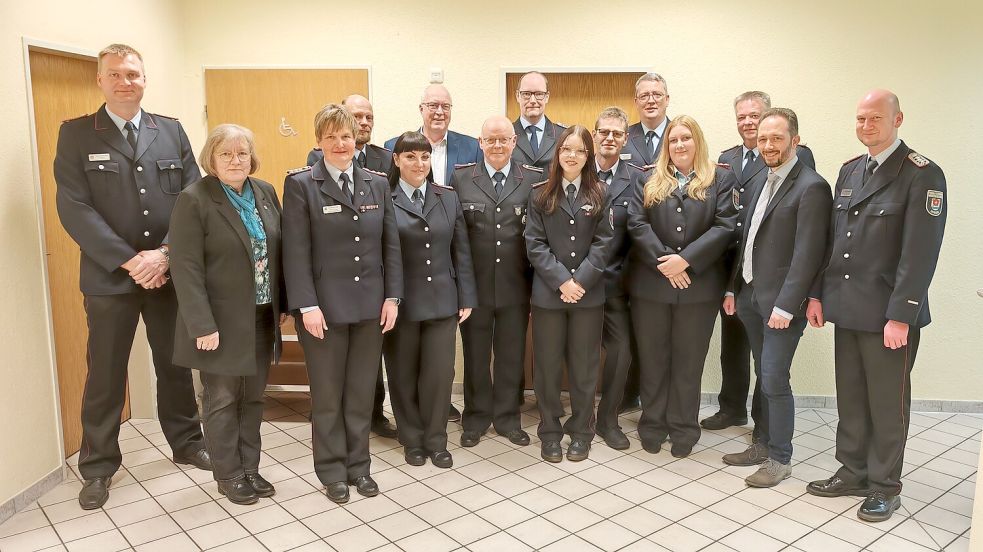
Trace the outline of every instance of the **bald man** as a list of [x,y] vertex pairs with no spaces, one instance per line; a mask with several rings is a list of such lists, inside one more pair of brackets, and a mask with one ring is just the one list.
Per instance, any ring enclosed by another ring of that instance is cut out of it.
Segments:
[[547,78],[541,72],[531,71],[521,77],[514,96],[520,111],[520,117],[512,123],[517,135],[517,143],[512,155],[517,162],[535,166],[547,171],[555,153],[556,138],[567,126],[555,123],[546,116],[545,111],[550,96]]
[[[356,120],[358,127],[356,138],[356,151],[353,160],[359,167],[389,174],[392,166],[392,151],[370,143],[372,130],[374,126],[374,115],[372,105],[367,98],[357,94],[353,94],[342,100],[342,105],[352,113]],[[307,157],[307,165],[312,166],[323,157],[323,153],[319,147],[314,147]]]
[[503,116],[493,116],[485,121],[481,131],[480,146],[483,153],[482,161],[459,167],[454,173],[451,184],[457,191],[466,219],[477,284],[479,301],[470,318],[461,325],[464,357],[465,408],[462,422],[464,430],[459,441],[462,447],[476,446],[484,432],[492,425],[498,433],[517,445],[529,445],[529,435],[521,429],[519,410],[527,327],[529,318],[532,269],[527,257],[523,233],[526,221],[528,196],[532,185],[543,180],[542,169],[517,163],[512,156],[516,143],[516,134],[511,122]]
[[840,170],[833,203],[828,263],[811,295],[806,315],[812,325],[819,328],[827,320],[835,325],[835,371],[839,420],[836,439],[836,459],[843,465],[830,479],[808,483],[807,492],[824,497],[853,495],[867,497],[856,513],[860,519],[871,522],[886,521],[900,505],[901,477],[910,413],[910,376],[919,343],[920,329],[931,322],[927,292],[937,265],[946,221],[946,183],[942,169],[897,138],[904,117],[897,96],[888,90],[872,90],[860,100],[856,114],[856,135],[868,151],[846,162]]
[[[431,84],[425,88],[419,106],[423,124],[419,130],[430,142],[433,149],[431,160],[434,179],[439,185],[448,185],[456,165],[478,162],[481,156],[476,138],[449,130],[453,105],[450,93],[442,84]],[[398,136],[386,141],[385,147],[392,151]]]

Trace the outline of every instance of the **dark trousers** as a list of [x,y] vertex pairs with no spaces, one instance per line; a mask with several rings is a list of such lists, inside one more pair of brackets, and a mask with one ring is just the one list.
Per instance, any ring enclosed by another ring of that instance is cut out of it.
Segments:
[[383,409],[386,392],[383,374],[383,368],[381,364],[378,368],[374,397],[372,415],[372,421],[380,421],[386,417]]
[[920,329],[909,327],[908,346],[894,350],[883,346],[883,332],[868,332],[843,329],[837,326],[835,330],[835,364],[837,403],[839,419],[836,438],[836,458],[843,466],[836,474],[844,480],[856,484],[866,483],[872,490],[879,490],[890,496],[900,494],[903,459],[909,425],[910,403],[910,376],[920,340]]
[[370,473],[369,433],[374,385],[381,356],[382,342],[380,320],[376,318],[353,324],[329,324],[323,339],[318,339],[308,333],[300,317],[295,317],[295,325],[305,355],[311,392],[313,447],[315,472],[323,484],[351,480]]
[[[721,332],[721,345],[720,360],[722,379],[718,401],[720,411],[733,416],[742,417],[747,417],[747,408],[746,404],[750,385],[751,355],[747,334],[741,321],[737,315],[726,315],[721,306],[720,310]],[[760,407],[757,392],[752,399],[752,417],[756,417],[756,412]]]
[[[261,449],[260,429],[263,411],[263,397],[272,357],[275,327],[271,304],[264,304],[256,307],[255,340],[256,375],[247,376],[226,375],[200,371],[203,388],[203,419],[205,440],[213,465],[213,476],[216,481],[223,481],[237,478],[246,473],[253,474],[258,472]],[[236,346],[232,336],[225,336],[225,346]]]
[[618,428],[618,410],[625,394],[625,387],[632,364],[632,342],[633,338],[628,296],[607,297],[604,307],[604,317],[602,337],[602,345],[605,351],[605,361],[601,379],[601,397],[597,409],[597,427],[601,430]]
[[421,321],[398,320],[394,329],[385,336],[383,347],[386,367],[389,378],[391,399],[398,430],[398,440],[404,447],[423,448],[432,453],[447,450],[447,434],[448,410],[454,374],[457,315],[444,318]]
[[[595,431],[594,399],[600,362],[600,345],[603,322],[603,306],[561,309],[532,308],[534,359],[534,385],[541,420],[538,429],[538,435],[541,441],[560,441],[566,432],[573,439],[592,441]],[[572,414],[561,427],[559,419],[566,415],[561,399],[561,390],[564,361],[567,368],[570,401]]]
[[701,430],[698,422],[702,374],[713,330],[718,305],[716,301],[685,304],[672,304],[633,298],[631,311],[634,328],[638,330],[637,340],[641,378],[641,400],[642,412],[638,426],[639,438],[646,443],[662,443],[668,436],[676,446],[692,447],[700,438]]
[[737,310],[746,330],[754,359],[755,373],[760,383],[761,397],[761,410],[760,421],[756,421],[757,440],[768,447],[770,458],[784,464],[790,464],[793,449],[791,440],[793,436],[795,411],[794,400],[790,383],[790,372],[795,352],[807,322],[804,317],[795,316],[787,329],[774,329],[767,327],[769,317],[762,316],[753,302],[754,287],[746,283],[737,296]]
[[154,290],[144,290],[128,294],[100,296],[90,295],[84,298],[88,329],[87,357],[88,371],[82,402],[81,417],[83,433],[79,461],[80,474],[86,479],[112,476],[119,468],[122,458],[118,443],[120,419],[126,396],[127,370],[132,343],[140,315],[144,319],[156,374],[158,414],[162,431],[175,455],[191,455],[204,447],[190,369],[173,365],[172,360],[177,303],[172,284]]
[[463,430],[484,432],[492,423],[499,434],[520,428],[520,399],[523,389],[525,348],[530,308],[528,303],[499,308],[474,308],[471,315],[461,326],[464,363],[464,394],[465,406],[462,419]]

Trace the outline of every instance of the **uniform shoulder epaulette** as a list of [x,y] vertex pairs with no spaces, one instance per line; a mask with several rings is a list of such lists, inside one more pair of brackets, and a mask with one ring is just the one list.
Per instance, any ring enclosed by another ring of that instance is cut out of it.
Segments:
[[433,184],[436,188],[440,188],[441,189],[455,191],[455,190],[456,189],[451,186],[444,184],[433,182]]
[[545,180],[540,182],[532,184],[531,187],[532,188],[538,188],[542,186],[548,182],[549,181]]
[[553,124],[556,126],[562,127],[564,129],[569,128],[569,125],[559,122],[553,121]]
[[387,174],[383,172],[370,169],[366,168],[363,168],[364,171],[386,178],[388,178]]
[[287,175],[291,175],[303,172],[308,171],[313,167],[310,166],[305,166],[301,167],[292,169],[288,169],[286,172]]
[[929,160],[917,152],[911,151],[907,157],[907,159],[920,168],[923,168],[931,163]]
[[631,162],[630,161],[625,163],[627,164],[627,165],[640,171],[644,171],[647,170],[646,166],[642,166]]
[[651,164],[645,165],[642,167],[644,171],[645,170],[651,170],[655,168],[656,166],[655,162]]
[[721,151],[721,153],[725,153],[733,151],[741,148],[743,146],[740,144],[735,146],[734,146]]
[[861,154],[844,162],[843,165],[846,165],[853,162],[867,154]]
[[545,170],[543,168],[531,165],[523,164],[522,163],[522,167],[525,169],[531,170],[540,173],[541,173]]
[[170,116],[157,113],[153,113],[152,115],[161,117],[167,119],[176,121],[180,120],[176,117]]
[[716,165],[718,167],[726,169],[730,169],[731,167],[731,165],[727,163],[717,162]]
[[456,164],[454,165],[455,169],[457,169],[475,166],[477,162],[469,162],[471,163]]
[[85,118],[90,116],[90,114],[84,114],[77,117],[63,120],[64,121],[61,122],[66,123],[74,121]]

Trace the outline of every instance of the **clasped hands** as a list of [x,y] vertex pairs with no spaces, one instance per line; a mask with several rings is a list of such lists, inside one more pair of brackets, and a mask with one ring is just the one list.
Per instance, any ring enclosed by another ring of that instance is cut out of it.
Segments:
[[146,289],[154,289],[162,287],[168,280],[167,272],[169,267],[168,258],[158,249],[141,251],[121,266],[137,284]]
[[677,254],[671,254],[659,257],[658,260],[661,264],[657,265],[659,270],[669,281],[672,286],[677,289],[685,289],[690,285],[691,279],[685,270],[691,265],[683,257]]
[[571,278],[559,286],[561,300],[566,303],[575,304],[583,297],[586,291],[577,281]]

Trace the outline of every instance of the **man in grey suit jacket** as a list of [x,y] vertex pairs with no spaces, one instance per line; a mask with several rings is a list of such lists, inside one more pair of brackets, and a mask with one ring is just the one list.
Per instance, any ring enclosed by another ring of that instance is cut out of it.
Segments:
[[650,72],[643,75],[636,81],[634,99],[640,121],[630,126],[628,140],[622,152],[631,156],[625,159],[639,166],[649,165],[655,162],[668,121],[666,111],[669,101],[669,96],[665,79],[659,74]]
[[549,100],[548,80],[542,73],[533,71],[525,74],[520,80],[515,95],[520,111],[520,116],[513,124],[517,138],[516,145],[511,156],[518,164],[535,166],[547,172],[555,154],[556,138],[566,127],[550,120],[545,114],[545,108]]
[[[352,113],[358,124],[358,129],[356,137],[356,151],[353,160],[359,167],[389,174],[392,166],[392,150],[370,143],[372,130],[374,126],[374,115],[372,106],[368,99],[358,94],[352,94],[344,99],[341,104]],[[315,146],[308,155],[306,166],[313,166],[319,160],[323,158],[323,152],[319,146]]]
[[[481,157],[477,140],[473,137],[448,130],[451,119],[451,110],[453,106],[449,92],[442,84],[432,84],[425,89],[419,107],[423,122],[420,132],[429,140],[433,148],[431,159],[435,183],[448,185],[456,165],[478,162]],[[385,147],[391,151],[394,147],[398,136],[385,141]]]
[[57,187],[56,205],[62,224],[81,249],[80,283],[88,324],[87,360],[88,371],[81,413],[83,433],[78,467],[84,482],[78,498],[82,509],[97,509],[107,501],[110,480],[123,461],[117,439],[126,395],[127,364],[138,320],[142,316],[147,327],[157,380],[158,410],[161,426],[176,461],[211,470],[211,464],[203,442],[190,370],[171,364],[177,305],[172,284],[168,280],[168,224],[178,193],[201,177],[188,139],[177,120],[143,111],[141,105],[145,84],[142,56],[131,47],[115,43],[99,52],[97,82],[107,101],[96,113],[65,122],[60,129],[54,171]]
[[752,208],[741,210],[738,229],[740,236],[737,260],[734,264],[724,310],[731,315],[737,312],[747,332],[755,362],[755,374],[761,381],[762,411],[757,440],[744,452],[724,455],[724,462],[733,465],[753,465],[758,458],[766,456],[760,468],[744,480],[751,487],[773,487],[791,475],[792,438],[794,426],[794,401],[790,385],[790,372],[793,356],[806,324],[805,305],[809,291],[823,261],[832,199],[828,183],[813,170],[804,165],[794,152],[799,140],[796,114],[789,109],[773,108],[762,115],[758,131],[758,148],[769,170],[765,185],[756,190],[751,201]]

